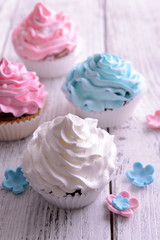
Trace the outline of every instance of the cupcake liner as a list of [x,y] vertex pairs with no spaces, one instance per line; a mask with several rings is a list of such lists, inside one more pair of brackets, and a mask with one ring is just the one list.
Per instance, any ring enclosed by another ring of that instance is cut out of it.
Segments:
[[137,96],[135,98],[128,102],[124,104],[121,108],[113,109],[107,109],[106,111],[96,112],[90,111],[92,112],[85,112],[78,107],[76,107],[76,113],[79,117],[84,118],[93,118],[98,119],[98,126],[102,128],[113,127],[119,126],[127,120],[132,114],[137,104],[141,98],[141,95]]
[[28,136],[38,127],[40,120],[40,116],[38,115],[36,116],[26,120],[20,120],[18,123],[15,119],[15,121],[11,123],[12,122],[4,123],[0,124],[0,141],[6,141],[17,140]]
[[39,77],[42,78],[54,78],[62,76],[67,74],[75,64],[82,60],[82,49],[84,44],[83,43],[83,39],[81,38],[80,37],[74,50],[67,55],[63,57],[55,59],[56,58],[50,59],[51,58],[47,58],[44,60],[36,61],[30,60],[19,55],[19,56],[28,70],[36,72]]
[[113,179],[118,173],[119,168],[122,163],[117,157],[114,163],[115,167],[109,178],[106,182],[105,186],[102,186],[97,189],[89,190],[85,192],[87,193],[82,193],[81,195],[77,193],[73,196],[71,194],[65,195],[67,196],[56,197],[50,188],[40,189],[36,186],[36,182],[35,184],[33,179],[33,182],[32,180],[29,176],[29,175],[24,172],[24,176],[25,176],[27,180],[33,188],[36,191],[41,195],[49,202],[59,208],[68,209],[76,209],[84,207],[90,204],[95,201],[98,196],[104,188],[109,182],[113,180]]
[[44,189],[40,190],[33,186],[34,190],[38,192],[40,194],[49,202],[55,206],[59,208],[68,209],[76,209],[84,207],[90,204],[96,200],[96,199],[103,189],[103,188],[98,189],[91,192],[87,192],[86,194],[82,193],[80,196],[77,192],[75,195],[75,196],[70,195],[59,197],[54,196],[53,193],[47,193]]

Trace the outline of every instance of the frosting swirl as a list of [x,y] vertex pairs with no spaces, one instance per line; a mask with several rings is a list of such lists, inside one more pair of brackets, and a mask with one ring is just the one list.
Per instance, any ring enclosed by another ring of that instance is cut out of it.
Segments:
[[95,54],[91,56],[85,61],[76,65],[69,73],[67,77],[66,81],[62,88],[66,94],[69,100],[71,100],[74,104],[78,106],[84,111],[102,111],[105,109],[113,109],[118,108],[122,106],[133,98],[141,93],[143,89],[143,79],[141,75],[132,68],[131,63],[124,60],[122,58],[115,55],[105,53],[103,54]]
[[33,114],[37,113],[39,109],[43,108],[44,105],[46,92],[44,91],[43,86],[39,81],[39,79],[34,72],[28,72],[24,66],[23,64],[16,64],[12,62],[8,61],[4,58],[0,61],[0,112],[7,113],[12,113],[15,117],[19,117],[23,115],[24,114]]
[[66,15],[63,12],[57,13],[54,10],[52,13],[41,3],[37,3],[34,9],[25,20],[14,29],[12,36],[12,41],[15,48],[18,54],[22,56],[31,60],[35,60],[36,61],[44,59],[46,56],[51,55],[59,54],[65,50],[72,51],[76,45],[77,36],[78,32],[78,26],[72,22],[72,20]]
[[52,191],[55,196],[64,196],[68,193],[71,193],[80,188],[83,192],[101,188],[110,180],[111,175],[115,170],[116,166],[115,165],[116,147],[113,141],[113,136],[108,134],[107,132],[97,127],[97,120],[88,118],[82,119],[77,116],[70,114],[56,118],[52,121],[43,123],[35,132],[32,139],[29,143],[22,162],[22,167],[26,177],[33,187],[43,189],[48,192]]

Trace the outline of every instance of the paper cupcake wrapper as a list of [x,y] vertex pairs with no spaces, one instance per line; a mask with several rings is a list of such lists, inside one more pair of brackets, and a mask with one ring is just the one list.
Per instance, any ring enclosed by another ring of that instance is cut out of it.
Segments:
[[109,182],[113,180],[113,179],[118,173],[119,168],[122,163],[123,162],[120,162],[118,158],[116,158],[114,164],[114,169],[111,174],[109,178],[106,182],[105,186],[102,186],[98,189],[94,189],[86,192],[85,195],[83,192],[80,196],[77,192],[75,195],[76,196],[69,195],[61,197],[57,197],[53,195],[55,194],[50,190],[52,189],[40,189],[36,187],[36,183],[35,185],[33,180],[32,182],[30,178],[24,171],[24,175],[27,179],[27,180],[33,188],[36,191],[40,194],[48,201],[52,204],[60,208],[67,209],[76,209],[84,207],[90,204],[95,201],[98,196],[104,188]]
[[52,61],[52,59],[48,59],[37,61],[33,61],[25,58],[19,55],[19,56],[28,70],[36,72],[39,77],[43,79],[48,78],[53,78],[60,77],[67,74],[75,64],[83,60],[82,50],[83,48],[83,39],[81,38],[78,39],[77,45],[73,51],[68,54],[69,55],[56,59],[54,57]]
[[8,122],[7,124],[2,123],[1,125],[0,123],[0,141],[6,141],[17,140],[28,136],[38,127],[40,120],[40,116],[38,115],[28,120],[17,122],[16,121],[12,123]]
[[107,109],[106,111],[96,112],[90,111],[92,112],[84,112],[81,108],[77,107],[76,108],[76,113],[79,117],[84,118],[93,118],[98,119],[98,126],[102,128],[113,127],[119,126],[125,122],[132,114],[136,106],[141,98],[141,95],[138,96],[131,100],[121,107],[113,110]]
[[44,190],[40,190],[35,187],[32,187],[40,194],[49,202],[55,206],[59,208],[68,209],[76,209],[84,207],[90,204],[96,200],[96,199],[103,189],[103,188],[98,189],[88,193],[79,195],[80,194],[76,193],[75,196],[69,195],[62,197],[57,197],[52,194],[53,193],[48,193]]

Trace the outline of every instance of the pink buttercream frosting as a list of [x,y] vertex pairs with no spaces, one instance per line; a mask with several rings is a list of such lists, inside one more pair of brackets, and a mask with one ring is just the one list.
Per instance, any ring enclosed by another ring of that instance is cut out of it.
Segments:
[[76,44],[78,31],[78,27],[67,15],[62,12],[58,13],[54,11],[50,12],[42,3],[37,3],[33,11],[29,15],[22,23],[17,26],[13,32],[12,38],[13,44],[18,54],[22,56],[31,60],[35,60],[36,61],[44,59],[46,56],[51,55],[58,54],[66,50],[71,51],[75,48]]
[[34,72],[28,72],[23,64],[20,63],[18,64],[8,61],[4,58],[0,61],[0,112],[7,113],[12,113],[15,117],[19,117],[23,115],[24,114],[33,114],[37,113],[39,109],[43,108],[45,101],[45,97],[47,93],[44,91],[43,86],[39,81],[39,79]]

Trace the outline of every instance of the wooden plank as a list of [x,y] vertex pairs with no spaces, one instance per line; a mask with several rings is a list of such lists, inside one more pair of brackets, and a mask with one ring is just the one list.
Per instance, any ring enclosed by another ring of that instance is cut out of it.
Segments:
[[2,58],[4,51],[7,40],[8,35],[12,24],[12,21],[14,17],[14,11],[16,11],[17,7],[17,0],[14,0],[12,1],[7,0],[0,3],[0,33],[1,37],[0,42],[0,55]]
[[[160,2],[155,0],[151,1],[143,1],[133,0],[125,1],[126,0],[118,1],[115,0],[111,1],[107,1],[107,20],[107,52],[114,53],[132,61],[134,65],[145,77],[147,88],[142,99],[132,117],[121,128],[110,129],[110,132],[116,135],[116,139],[115,140],[118,147],[119,155],[119,159],[123,161],[122,167],[119,175],[112,185],[114,194],[118,194],[121,190],[128,190],[131,194],[139,199],[140,203],[140,207],[136,210],[134,215],[129,219],[123,219],[122,217],[113,215],[114,239],[145,239],[149,240],[154,239],[158,240],[160,237],[160,231],[159,227],[160,219],[160,207],[158,203],[160,200],[160,195],[159,191],[160,187],[160,178],[159,174],[160,170],[160,147],[160,138],[159,131],[149,129],[144,118],[147,114],[152,113],[159,107],[159,99],[160,95],[159,90],[159,64],[160,60],[159,51],[159,39],[160,33],[159,26],[160,18],[159,14],[160,6]],[[125,172],[130,169],[135,161],[142,161],[145,165],[150,163],[155,166],[155,181],[150,185],[142,189],[135,186],[130,183],[125,176]]]
[[[37,193],[30,187],[22,194],[17,197],[1,188],[0,189],[0,202],[1,206],[0,211],[0,239],[6,240],[19,239],[35,240],[42,239],[67,239],[72,240],[86,239],[84,240],[110,239],[110,215],[107,215],[104,208],[105,198],[109,191],[109,187],[107,186],[95,202],[89,206],[83,209],[73,211],[58,209],[48,203]],[[81,35],[85,38],[86,45],[84,52],[87,56],[92,53],[104,51],[104,23],[103,19],[104,15],[104,1],[102,0],[98,1],[86,0],[79,1],[73,0],[66,4],[66,1],[53,1],[40,1],[51,7],[55,8],[58,11],[63,10],[69,14],[75,21],[79,23]],[[64,77],[51,81],[47,80],[43,82],[49,93],[47,106],[43,113],[42,122],[48,119],[71,112],[75,112],[73,105],[69,104],[61,90],[62,83],[64,82],[65,78]],[[30,137],[23,140],[12,142],[0,142],[0,181],[4,180],[4,172],[6,168],[11,167],[15,169],[21,162],[22,156]],[[15,61],[19,61],[19,60],[14,51],[11,41],[11,34],[13,29],[33,7],[37,1],[29,0],[25,2],[25,7],[23,1],[18,1],[18,6],[17,11],[14,12],[14,17],[10,26],[10,30],[3,54],[9,59]]]

